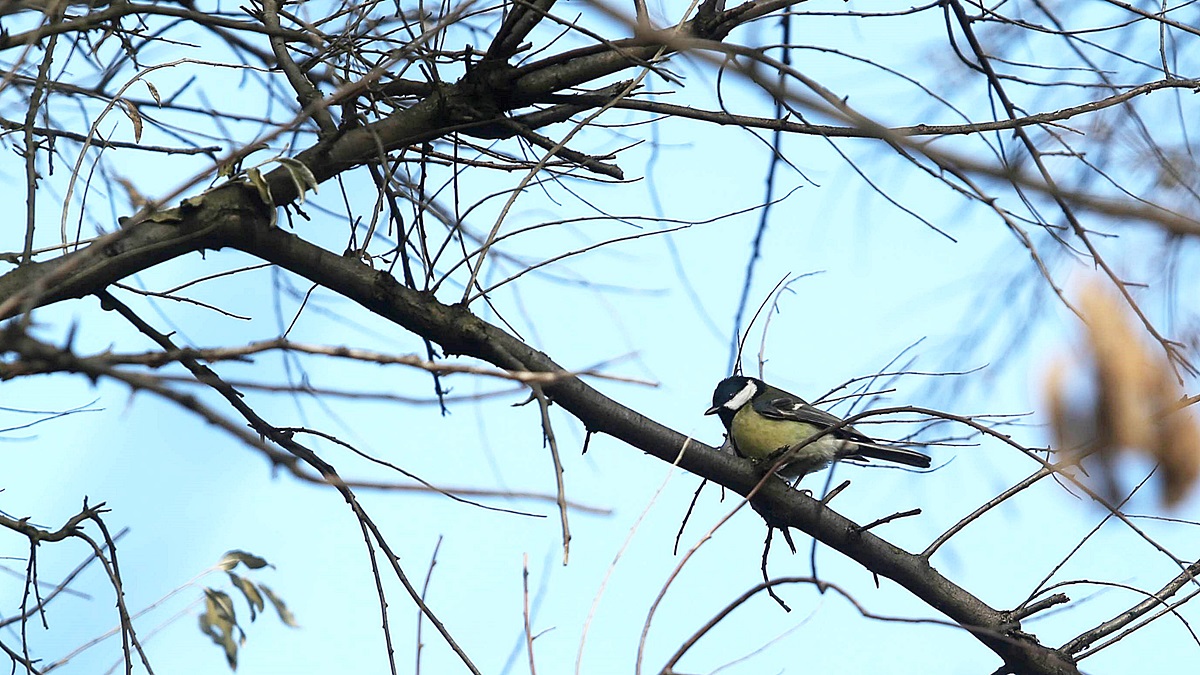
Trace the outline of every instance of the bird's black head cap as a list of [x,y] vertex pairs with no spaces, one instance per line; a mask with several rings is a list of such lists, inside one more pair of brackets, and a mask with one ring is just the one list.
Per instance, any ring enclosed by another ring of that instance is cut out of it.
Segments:
[[728,429],[735,413],[755,395],[762,391],[765,385],[761,380],[743,376],[732,376],[719,382],[713,392],[712,405],[705,413],[706,415],[717,414]]

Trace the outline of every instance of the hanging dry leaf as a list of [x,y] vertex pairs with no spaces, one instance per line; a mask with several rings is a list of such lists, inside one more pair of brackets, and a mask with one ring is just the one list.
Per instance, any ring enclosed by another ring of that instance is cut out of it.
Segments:
[[140,143],[143,127],[143,121],[140,113],[136,105],[131,101],[119,97],[116,101],[117,104],[130,120],[133,126],[134,136],[135,143]]
[[1098,283],[1085,289],[1078,304],[1085,323],[1085,340],[1088,348],[1084,363],[1078,364],[1093,381],[1095,390],[1086,410],[1071,407],[1067,393],[1068,367],[1062,360],[1051,365],[1044,379],[1044,391],[1055,440],[1059,447],[1076,453],[1077,461],[1089,456],[1095,460],[1094,476],[1110,500],[1119,500],[1120,477],[1114,474],[1117,454],[1130,449],[1148,455],[1157,463],[1164,503],[1169,507],[1177,505],[1200,477],[1200,426],[1191,411],[1180,406],[1181,392],[1167,359],[1146,345],[1122,301]]

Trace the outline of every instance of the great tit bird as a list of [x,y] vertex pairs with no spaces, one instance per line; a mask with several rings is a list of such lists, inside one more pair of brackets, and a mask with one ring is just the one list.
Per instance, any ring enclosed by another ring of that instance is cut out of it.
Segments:
[[929,456],[910,450],[878,443],[852,427],[845,425],[816,439],[816,434],[842,423],[842,419],[812,406],[801,398],[752,377],[736,376],[721,380],[713,392],[713,405],[704,414],[717,414],[727,430],[734,449],[740,456],[761,462],[778,460],[784,452],[793,452],[795,456],[778,472],[787,477],[798,477],[823,468],[834,461],[878,459],[919,468],[928,468],[932,462]]

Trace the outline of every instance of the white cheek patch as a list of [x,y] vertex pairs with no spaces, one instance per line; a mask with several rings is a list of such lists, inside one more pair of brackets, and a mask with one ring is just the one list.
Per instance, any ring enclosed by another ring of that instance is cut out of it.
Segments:
[[747,384],[733,397],[723,406],[731,410],[737,410],[741,408],[753,398],[756,392],[756,388],[753,382],[747,382]]

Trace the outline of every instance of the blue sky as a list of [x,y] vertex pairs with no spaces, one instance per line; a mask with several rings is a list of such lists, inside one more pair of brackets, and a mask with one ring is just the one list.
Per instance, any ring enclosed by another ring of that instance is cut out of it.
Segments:
[[[762,300],[778,280],[803,274],[783,296],[766,340],[766,378],[808,398],[880,370],[910,346],[914,370],[989,367],[952,388],[945,380],[906,375],[883,405],[927,405],[958,414],[1025,414],[1040,408],[1040,371],[1047,361],[1069,350],[1075,327],[1061,308],[1030,292],[1034,271],[1023,248],[1001,224],[865,141],[838,144],[886,191],[954,237],[953,242],[885,202],[820,138],[794,138],[784,148],[801,173],[781,168],[776,196],[798,189],[774,208],[751,298]],[[39,410],[94,409],[6,436],[0,509],[52,528],[78,510],[83,498],[108,503],[110,528],[130,527],[118,547],[130,608],[144,608],[215,563],[229,548],[251,550],[277,565],[251,575],[286,598],[302,628],[286,629],[270,613],[251,626],[239,668],[242,673],[387,672],[376,592],[358,526],[337,494],[276,474],[258,453],[164,401],[116,385],[56,376],[5,382],[0,406]],[[698,480],[607,437],[596,437],[582,456],[583,429],[563,412],[552,408],[570,498],[610,514],[571,513],[571,561],[564,568],[557,511],[544,500],[483,501],[541,516],[506,515],[427,494],[359,492],[413,580],[422,581],[441,539],[427,598],[433,608],[484,672],[528,672],[521,632],[523,560],[528,559],[539,671],[574,669],[584,625],[603,579],[612,574],[590,622],[582,672],[630,671],[651,602],[681,561],[671,548]],[[572,285],[534,274],[495,294],[495,303],[526,340],[571,369],[618,359],[612,373],[655,381],[658,387],[597,380],[596,387],[618,401],[711,445],[722,440],[718,420],[701,415],[729,360],[728,336],[758,215],[752,212],[591,252],[546,269],[629,291]],[[440,485],[554,493],[554,475],[534,406],[511,407],[525,398],[516,391],[494,400],[455,403],[445,417],[433,406],[247,392],[257,412],[277,425],[319,428]],[[865,620],[835,595],[795,585],[783,591],[792,613],[759,596],[703,639],[679,665],[686,672],[784,672],[962,672],[995,666],[992,655],[959,628]],[[642,181],[623,186],[570,183],[572,190],[616,215],[653,213],[652,191],[670,219],[701,221],[760,203],[769,148],[744,130],[672,120],[659,125],[655,165],[648,144],[625,152],[618,163]],[[963,531],[932,559],[936,569],[996,607],[1014,607],[1104,515],[1048,481]],[[987,443],[931,449],[936,469],[926,473],[840,466],[835,477],[854,481],[832,506],[859,523],[915,507],[924,512],[876,532],[907,551],[919,550],[966,513],[1037,468],[1005,446]],[[707,618],[758,581],[764,529],[757,515],[744,507],[690,558],[665,595],[649,629],[643,669],[652,673]],[[246,322],[194,307],[125,297],[146,317],[197,347],[275,338],[297,310],[299,298],[279,291],[272,271],[260,270],[197,285],[187,295],[254,318]],[[317,291],[289,338],[396,353],[422,353],[421,342],[330,293]],[[1111,580],[1153,590],[1174,572],[1127,528],[1110,523],[1055,577]],[[95,568],[76,584],[92,598],[62,597],[48,610],[49,631],[29,626],[39,656],[51,661],[116,624],[110,592]],[[75,324],[77,351],[147,351],[151,346],[91,298],[37,311],[38,334],[50,339]],[[904,590],[823,547],[817,551],[818,572],[878,615],[939,618]],[[303,374],[313,386],[429,398],[429,377],[416,370],[303,358]],[[1194,662],[1195,646],[1178,621],[1168,619],[1085,662],[1087,672],[1128,672],[1152,646],[1160,664]],[[939,35],[933,23],[897,33],[867,22],[821,36],[842,48],[903,62],[912,56],[936,68],[946,53],[915,46]],[[1138,594],[1080,585],[1066,590],[1083,605],[1027,623],[1043,642],[1056,645],[1138,600]],[[185,616],[147,642],[156,670],[224,671],[224,659]],[[536,259],[637,230],[627,223],[595,221],[520,234],[506,250]],[[213,252],[181,259],[139,275],[136,284],[157,289],[253,262],[239,253]],[[563,188],[524,193],[504,228],[594,213]],[[162,157],[119,167],[149,195],[165,192],[196,171],[199,162]],[[414,663],[416,612],[397,584],[388,581],[389,617],[400,671]],[[800,64],[846,95],[877,86],[857,64],[802,54]],[[680,545],[688,549],[738,504],[711,484],[701,494]],[[1121,268],[1150,277],[1161,242],[1151,231],[1124,231],[1128,254],[1112,246]],[[217,368],[227,379],[286,385],[288,375],[278,354]],[[87,554],[81,547],[42,546],[38,561],[42,580],[58,580]],[[402,481],[330,445],[313,446],[346,477]],[[62,673],[102,672],[120,658],[119,642],[111,639],[69,662]],[[297,226],[298,233],[340,252],[347,238],[345,222],[323,217]],[[773,575],[809,576],[808,537],[797,535],[802,553],[792,557],[777,539],[770,562]],[[712,109],[713,74],[679,62],[688,84],[672,102],[700,101]],[[426,623],[421,666],[429,672],[454,672],[457,661]],[[727,74],[723,94],[732,110],[764,114],[767,104]],[[143,635],[201,596],[194,590],[167,601],[138,624]],[[912,107],[877,105],[865,109],[895,124],[927,120],[924,101]],[[503,382],[458,375],[446,378],[456,396],[513,388]],[[1186,556],[1189,528],[1146,520],[1145,529]],[[359,170],[347,180],[347,196],[360,213],[374,201],[369,177]],[[586,138],[577,149],[596,153],[647,131],[637,127]],[[1033,414],[1012,432],[1031,446],[1046,443],[1042,417]],[[9,615],[20,602],[21,581],[0,579],[0,611]],[[471,182],[467,201],[516,182],[510,175]],[[669,259],[669,235],[702,307],[694,305]],[[492,199],[467,224],[477,232],[489,230],[501,203]],[[21,541],[11,538],[0,552],[10,570],[23,570]],[[959,95],[975,114],[988,105],[977,82]],[[1057,265],[1066,288],[1076,288],[1088,270]],[[342,199],[335,184],[326,184],[317,202],[336,210]],[[58,235],[52,198],[45,198],[45,231]],[[1138,496],[1131,512],[1158,512],[1155,498]],[[24,199],[19,181],[3,181],[8,203]],[[17,251],[22,228],[12,227],[2,248]],[[1019,350],[1006,352],[1009,332],[1023,333]],[[30,421],[31,415],[4,414],[4,426]],[[605,120],[616,123],[643,117],[614,111]],[[1194,267],[1185,264],[1179,287],[1195,281]],[[724,333],[713,336],[700,311],[716,320]],[[1173,515],[1195,518],[1194,499]],[[913,91],[886,81],[900,99]],[[820,491],[824,474],[804,483]],[[260,107],[246,84],[245,104]],[[11,159],[0,171],[20,175]]]

